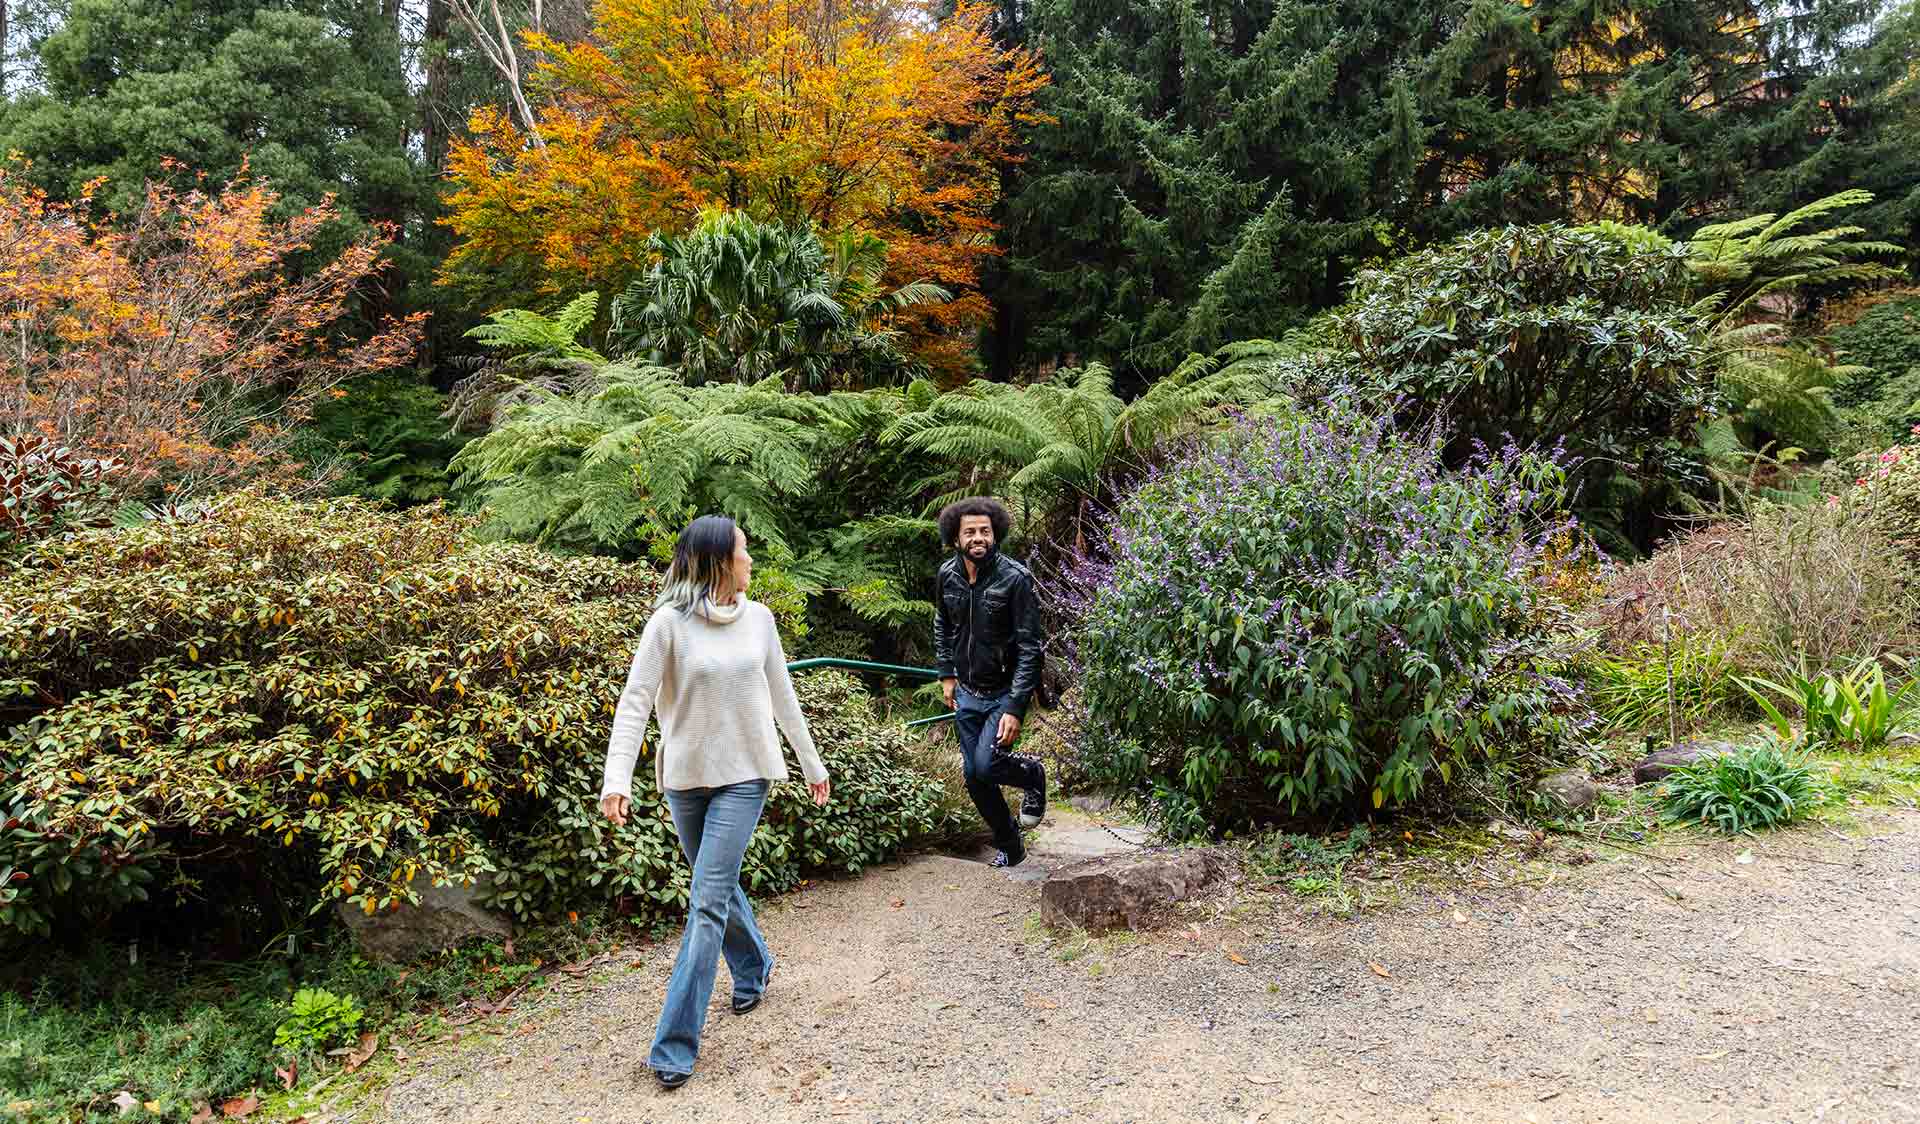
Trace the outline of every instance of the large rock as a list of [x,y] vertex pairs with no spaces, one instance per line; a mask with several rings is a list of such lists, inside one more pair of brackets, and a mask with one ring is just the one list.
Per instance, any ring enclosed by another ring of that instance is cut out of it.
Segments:
[[1043,921],[1052,926],[1074,925],[1096,933],[1118,928],[1146,929],[1168,918],[1175,903],[1189,898],[1216,876],[1222,863],[1216,854],[1205,849],[1106,855],[1061,868],[1050,875],[1042,887],[1041,908]]
[[1635,765],[1634,773],[1635,783],[1646,783],[1662,779],[1677,766],[1693,764],[1704,758],[1722,756],[1735,751],[1736,747],[1723,742],[1692,741],[1682,742],[1654,752]]
[[1568,811],[1582,811],[1595,803],[1601,791],[1584,769],[1570,768],[1548,774],[1537,783],[1537,790]]
[[1068,801],[1072,807],[1089,814],[1099,814],[1109,810],[1115,805],[1115,798],[1109,793],[1096,792],[1072,796]]
[[1890,748],[1901,749],[1920,748],[1920,733],[1910,732],[1897,732],[1888,737],[1887,744]]
[[472,938],[508,939],[515,932],[510,920],[478,905],[490,885],[483,877],[470,887],[453,885],[423,889],[420,903],[369,915],[343,904],[336,908],[339,916],[353,934],[362,950],[371,956],[400,963],[458,945]]

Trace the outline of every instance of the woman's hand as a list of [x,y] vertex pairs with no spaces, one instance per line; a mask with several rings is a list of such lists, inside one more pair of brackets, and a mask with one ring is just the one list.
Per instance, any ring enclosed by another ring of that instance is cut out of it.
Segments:
[[622,795],[609,794],[602,797],[599,803],[599,808],[614,824],[624,826],[627,822],[631,806],[630,797]]
[[810,782],[807,786],[810,795],[817,806],[825,806],[829,801],[831,790],[831,781],[829,779],[816,784]]

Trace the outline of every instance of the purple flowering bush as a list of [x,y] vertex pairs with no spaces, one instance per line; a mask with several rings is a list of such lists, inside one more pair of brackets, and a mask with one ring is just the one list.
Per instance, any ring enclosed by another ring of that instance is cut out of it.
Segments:
[[1082,561],[1070,600],[1076,620],[1070,640],[1088,716],[1078,748],[1094,782],[1140,794],[1168,832],[1186,838],[1273,815],[1403,805],[1475,764],[1559,741],[1585,720],[1586,709],[1559,669],[1564,659],[1543,612],[1546,551],[1567,523],[1553,514],[1564,495],[1565,472],[1555,459],[1518,451],[1481,452],[1455,471],[1444,467],[1440,435],[1408,436],[1386,420],[1336,397],[1288,418],[1248,419],[1149,478],[1119,506],[1102,556]]

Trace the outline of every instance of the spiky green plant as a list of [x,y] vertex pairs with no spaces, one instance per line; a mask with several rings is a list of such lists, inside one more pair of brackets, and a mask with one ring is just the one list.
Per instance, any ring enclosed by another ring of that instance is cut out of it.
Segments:
[[612,304],[612,338],[623,353],[636,359],[679,369],[687,382],[728,381],[751,383],[778,376],[795,389],[825,389],[838,385],[885,385],[907,380],[915,369],[890,321],[895,310],[950,299],[944,289],[922,282],[891,289],[883,284],[886,244],[872,235],[842,234],[827,243],[809,229],[759,221],[744,212],[715,211],[706,212],[692,231],[682,236],[651,236],[647,248],[655,260]]
[[1765,743],[1675,768],[1666,779],[1664,799],[1668,819],[1702,824],[1732,835],[1783,826],[1812,812],[1826,791],[1813,765],[1775,744]]

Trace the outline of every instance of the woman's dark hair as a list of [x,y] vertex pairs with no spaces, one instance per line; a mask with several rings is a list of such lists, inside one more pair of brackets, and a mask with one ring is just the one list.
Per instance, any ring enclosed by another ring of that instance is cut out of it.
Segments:
[[996,544],[1005,544],[1010,527],[1010,515],[1004,505],[992,498],[975,496],[958,500],[942,509],[938,517],[938,525],[943,545],[950,548],[956,544],[962,518],[966,516],[984,516],[988,518],[994,534]]
[[738,527],[732,519],[719,515],[706,515],[696,519],[685,528],[677,538],[672,561],[661,593],[655,604],[691,611],[703,600],[714,598],[722,581],[730,577]]

